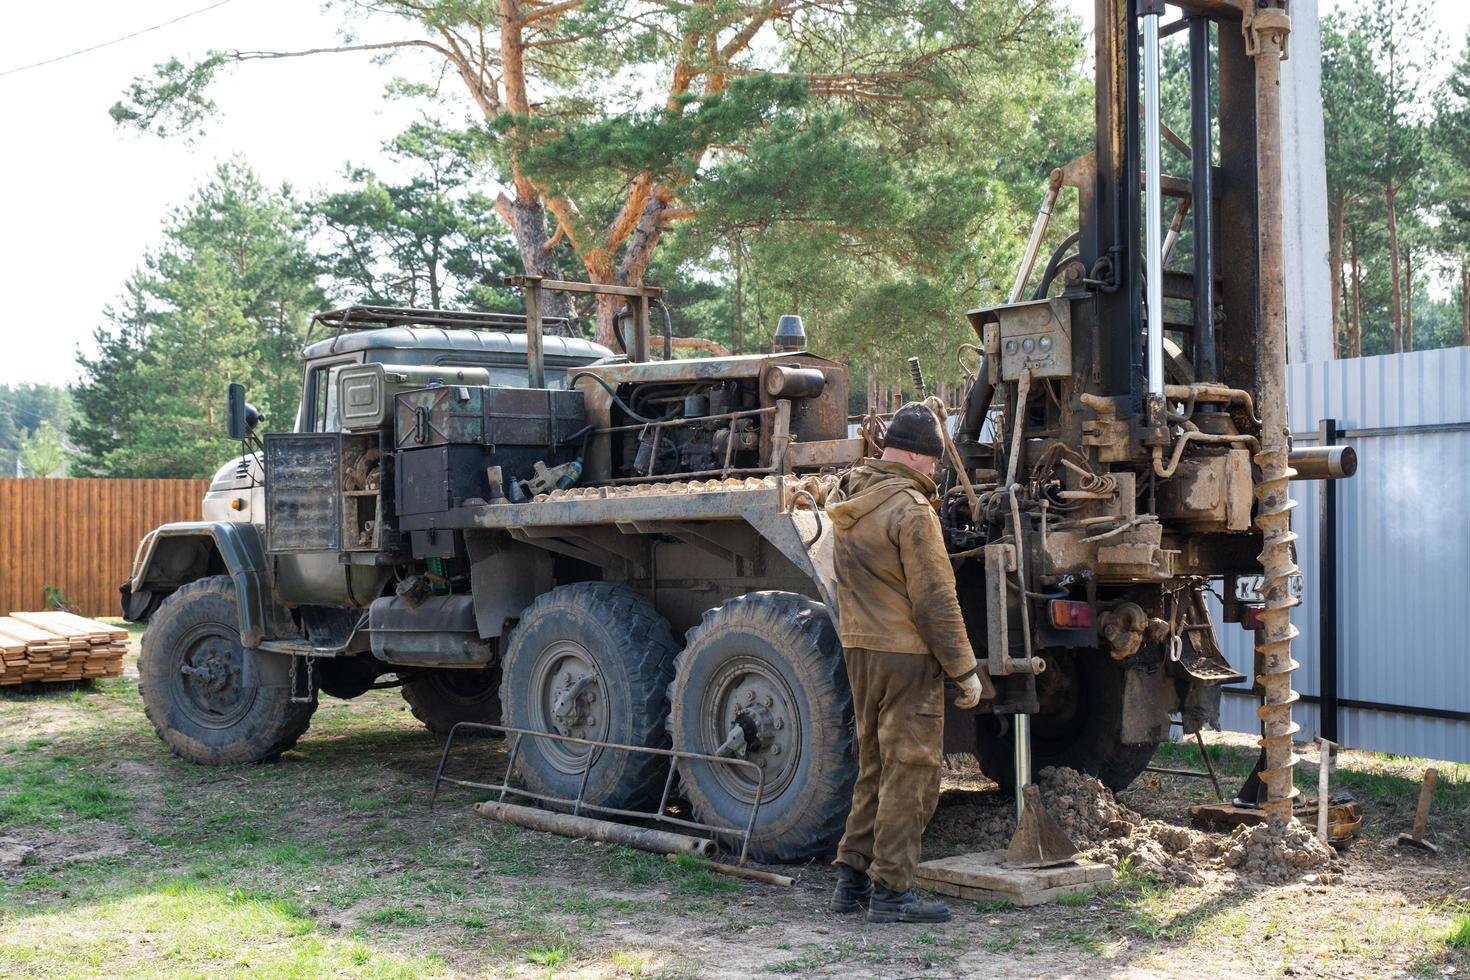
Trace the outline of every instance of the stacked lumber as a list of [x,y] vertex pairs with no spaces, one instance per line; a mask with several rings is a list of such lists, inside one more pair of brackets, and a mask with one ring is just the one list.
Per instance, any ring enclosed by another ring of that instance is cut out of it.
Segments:
[[15,612],[8,617],[0,617],[0,685],[73,681],[118,676],[122,673],[122,658],[128,647],[126,630],[61,611]]

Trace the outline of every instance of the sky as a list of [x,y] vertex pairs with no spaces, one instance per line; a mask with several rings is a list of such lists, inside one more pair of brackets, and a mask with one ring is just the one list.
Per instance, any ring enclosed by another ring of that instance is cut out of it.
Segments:
[[[11,4],[6,12],[7,29],[0,33],[0,131],[6,134],[0,165],[0,285],[11,312],[1,327],[7,356],[0,358],[0,384],[21,382],[70,383],[78,379],[76,351],[91,350],[91,334],[145,253],[160,241],[160,223],[170,209],[183,205],[219,162],[240,154],[269,185],[288,182],[302,195],[334,185],[346,161],[373,163],[381,143],[412,121],[418,109],[383,97],[384,84],[395,72],[422,78],[427,62],[404,59],[389,67],[375,65],[366,55],[344,54],[239,66],[210,90],[222,113],[193,144],[118,130],[106,112],[133,78],[173,55],[187,61],[213,49],[297,49],[335,44],[342,15],[309,0],[80,0],[69,4]],[[1455,51],[1470,25],[1470,3],[1437,3],[1436,24],[1448,38],[1444,50]],[[7,73],[12,69],[155,28],[144,34],[48,65]],[[389,25],[368,23],[355,26],[364,42],[391,36]],[[1066,0],[1090,25],[1093,0]]]

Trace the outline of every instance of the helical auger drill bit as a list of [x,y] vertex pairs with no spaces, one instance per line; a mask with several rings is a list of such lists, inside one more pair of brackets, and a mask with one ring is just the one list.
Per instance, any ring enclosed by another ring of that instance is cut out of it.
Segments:
[[1290,581],[1300,572],[1294,558],[1295,533],[1291,529],[1291,512],[1297,504],[1288,495],[1288,481],[1294,471],[1288,466],[1288,451],[1284,443],[1267,447],[1263,439],[1263,449],[1254,457],[1262,473],[1254,492],[1258,503],[1256,524],[1264,539],[1260,560],[1263,566],[1265,610],[1256,636],[1255,649],[1263,701],[1257,711],[1262,723],[1261,745],[1266,755],[1260,777],[1266,788],[1266,801],[1261,805],[1274,823],[1290,819],[1293,798],[1298,794],[1293,782],[1293,768],[1297,760],[1293,750],[1293,737],[1300,729],[1292,719],[1292,707],[1300,698],[1291,686],[1291,675],[1299,665],[1291,656],[1291,642],[1299,633],[1290,620],[1290,610],[1300,602],[1290,591]]

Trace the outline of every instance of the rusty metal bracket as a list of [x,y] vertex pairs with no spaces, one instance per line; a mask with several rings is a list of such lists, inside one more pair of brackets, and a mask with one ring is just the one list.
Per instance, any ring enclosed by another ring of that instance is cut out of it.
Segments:
[[[432,809],[443,783],[499,793],[497,801],[504,804],[507,794],[561,807],[570,807],[574,817],[585,811],[634,820],[644,820],[706,833],[735,836],[741,843],[736,866],[744,865],[765,789],[765,770],[753,761],[741,758],[588,739],[497,724],[462,721],[454,725],[448,734],[435,777],[430,802]],[[657,809],[651,812],[620,809],[587,802],[584,797],[591,769],[600,752],[588,751],[575,798],[556,797],[513,785],[511,781],[521,742],[524,737],[547,739],[597,750],[621,751],[745,768],[753,772],[756,783],[755,796],[743,828],[683,819],[666,813],[677,768],[670,764]],[[510,737],[510,749],[502,782],[495,784],[448,776],[445,771],[456,735],[462,731],[500,732]]]
[[1254,57],[1260,53],[1259,38],[1261,34],[1269,32],[1279,34],[1280,60],[1289,60],[1288,40],[1291,29],[1291,20],[1285,8],[1271,7],[1257,7],[1255,0],[1241,0],[1242,30],[1247,56]]

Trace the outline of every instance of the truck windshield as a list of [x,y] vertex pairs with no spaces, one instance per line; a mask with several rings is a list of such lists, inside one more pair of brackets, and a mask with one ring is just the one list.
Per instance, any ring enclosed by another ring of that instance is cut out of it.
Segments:
[[[445,367],[467,367],[486,368],[490,372],[490,385],[509,387],[527,387],[529,383],[527,368],[522,365],[508,365],[458,359],[436,361]],[[545,370],[545,387],[553,389],[565,389],[567,374],[565,369],[548,365]]]

